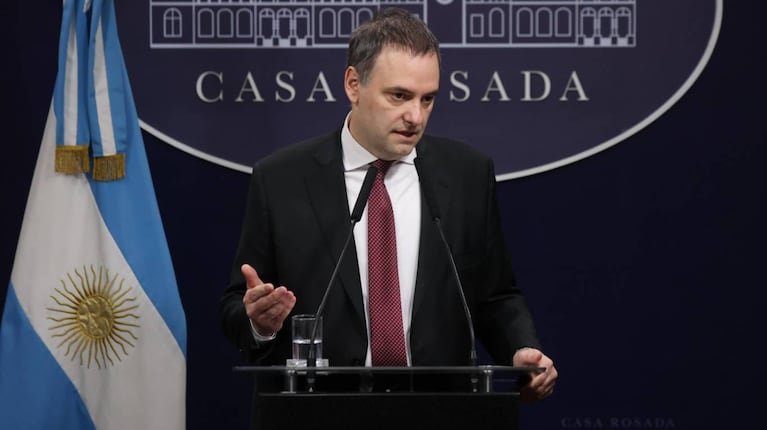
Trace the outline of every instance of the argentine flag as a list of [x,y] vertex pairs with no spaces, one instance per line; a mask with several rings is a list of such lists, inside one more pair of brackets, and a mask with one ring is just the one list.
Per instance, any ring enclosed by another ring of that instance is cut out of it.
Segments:
[[58,76],[29,195],[0,327],[0,427],[11,429],[185,429],[186,343],[185,319],[161,221],[116,29],[113,0],[64,0]]

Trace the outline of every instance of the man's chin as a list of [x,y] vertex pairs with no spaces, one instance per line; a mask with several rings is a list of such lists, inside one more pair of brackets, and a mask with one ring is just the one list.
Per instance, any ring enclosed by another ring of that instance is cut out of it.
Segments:
[[415,134],[411,136],[398,135],[394,143],[395,147],[398,152],[404,152],[404,156],[405,155],[409,154],[412,150],[419,142],[422,136],[421,134]]
[[401,143],[397,144],[395,149],[398,157],[404,157],[410,154],[411,154],[418,142],[417,139],[415,142]]

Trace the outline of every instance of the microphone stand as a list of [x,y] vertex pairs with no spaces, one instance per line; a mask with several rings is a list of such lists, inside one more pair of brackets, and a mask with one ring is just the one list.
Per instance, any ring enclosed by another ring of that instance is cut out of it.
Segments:
[[[414,162],[421,185],[421,190],[436,226],[448,257],[454,278],[457,284],[459,296],[463,307],[468,327],[470,339],[470,363],[472,367],[477,367],[477,356],[473,323],[470,311],[463,289],[461,280],[449,245],[446,239],[441,223],[439,208],[435,199],[431,181],[429,177],[426,173],[426,169],[420,157],[417,157]],[[478,383],[479,377],[476,372],[471,372],[471,380],[472,392],[478,392]]]
[[[435,216],[434,219],[436,225],[441,239],[448,254],[453,274],[456,280],[461,300],[468,324],[470,339],[470,364],[472,367],[476,367],[478,362],[475,341],[475,335],[473,325],[473,321],[467,301],[464,294],[462,285],[458,271],[443,230],[441,225],[441,221],[439,217]],[[478,384],[479,378],[476,372],[472,372],[470,377],[472,390],[473,393],[478,392]]]
[[[341,264],[336,264],[317,310],[311,332],[307,362],[307,391],[314,392],[316,362],[316,347],[315,342],[321,313],[324,308],[331,286],[337,275]],[[350,229],[340,255],[338,261],[342,261],[345,254],[348,248],[348,244],[353,236],[353,228],[358,220],[352,220]]]
[[319,317],[321,316],[332,285],[336,278],[345,254],[353,236],[354,227],[360,220],[366,204],[371,192],[374,181],[378,172],[377,168],[369,165],[358,196],[350,218],[350,228],[340,254],[333,270],[320,303],[315,314],[315,318],[311,333],[307,361],[307,392],[314,392],[314,388],[316,377],[316,347],[315,343],[319,321]]

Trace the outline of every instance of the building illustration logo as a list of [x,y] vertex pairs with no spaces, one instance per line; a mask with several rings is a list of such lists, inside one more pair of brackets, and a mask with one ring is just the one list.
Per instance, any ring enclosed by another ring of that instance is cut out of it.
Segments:
[[450,20],[444,31],[435,31],[445,47],[630,47],[636,44],[636,0],[439,0],[433,3],[422,0],[240,0],[202,0],[174,1],[151,0],[151,47],[159,48],[345,48],[351,31],[361,23],[371,18],[378,10],[388,7],[400,7],[410,11],[432,26]]
[[493,158],[499,181],[540,173],[576,162],[626,140],[669,110],[693,85],[703,71],[717,44],[724,0],[358,0],[132,0],[123,4],[117,17],[120,30],[132,30],[121,40],[142,129],[182,151],[223,166],[248,173],[255,162],[283,146],[340,128],[349,108],[343,85],[348,40],[354,28],[389,6],[406,9],[426,22],[441,44],[440,87],[426,133],[465,141]]

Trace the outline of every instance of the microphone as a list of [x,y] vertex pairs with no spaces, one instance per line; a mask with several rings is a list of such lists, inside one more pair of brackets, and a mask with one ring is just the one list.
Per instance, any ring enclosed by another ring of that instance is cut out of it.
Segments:
[[[332,286],[336,278],[342,261],[353,236],[354,227],[360,220],[373,186],[378,170],[377,168],[371,165],[368,169],[350,217],[350,228],[346,239],[327,285],[323,296],[315,314],[315,319],[311,332],[307,362],[307,368],[316,367],[316,348],[315,341],[319,322],[319,318],[322,314],[327,299]],[[307,382],[308,386],[308,391],[313,392],[314,378],[313,372],[308,372]]]
[[[470,339],[470,363],[472,367],[477,367],[477,353],[475,343],[475,336],[471,314],[463,289],[459,274],[454,259],[453,255],[445,236],[441,223],[441,216],[431,181],[425,171],[426,170],[420,158],[416,157],[414,161],[421,187],[422,194],[431,213],[447,255],[452,269],[453,276],[456,282],[468,327]],[[472,384],[472,391],[477,392],[478,377],[472,372],[471,382]]]
[[375,166],[370,165],[368,169],[351,215],[351,220],[352,228],[360,220],[373,186],[378,170]]

